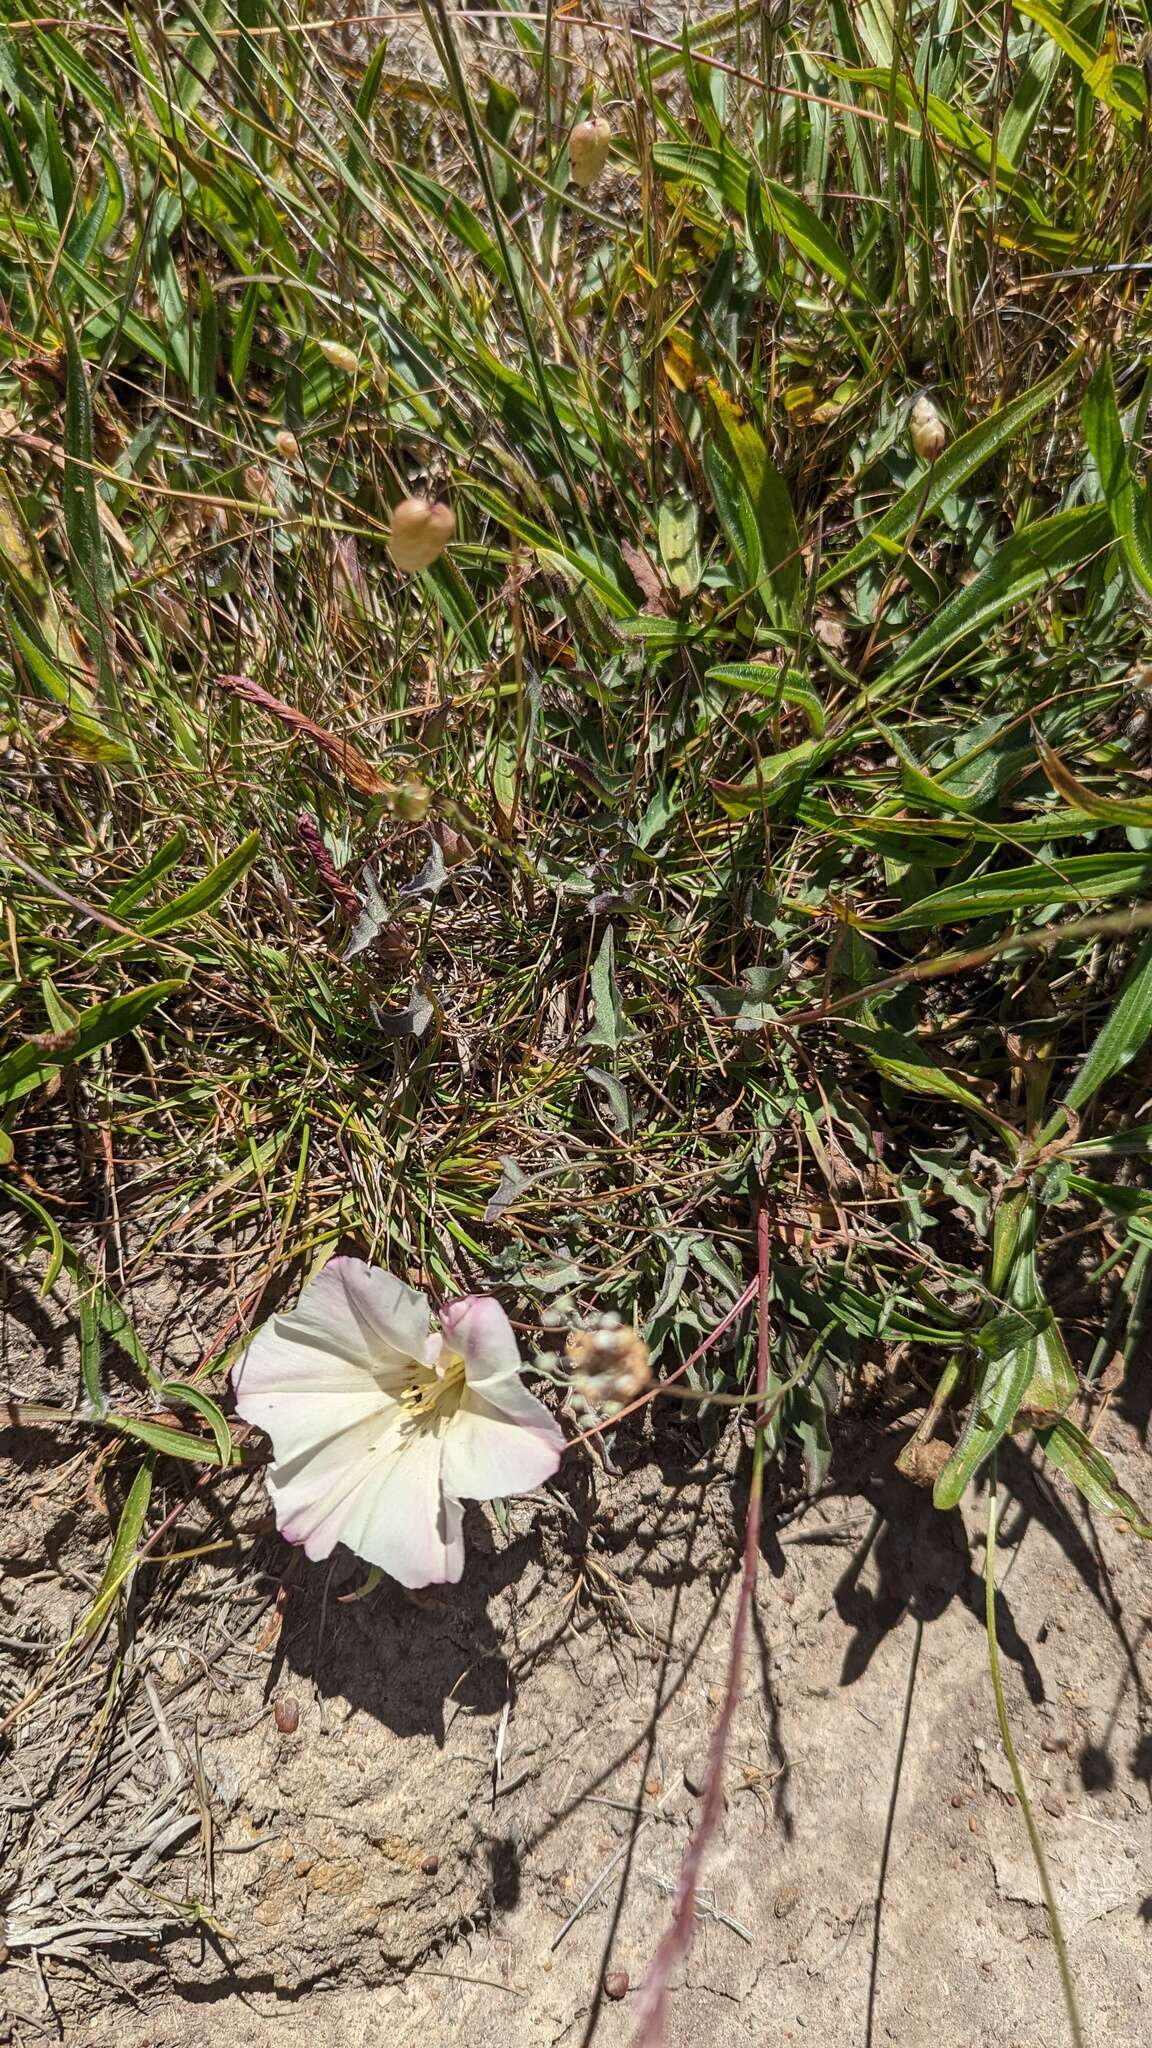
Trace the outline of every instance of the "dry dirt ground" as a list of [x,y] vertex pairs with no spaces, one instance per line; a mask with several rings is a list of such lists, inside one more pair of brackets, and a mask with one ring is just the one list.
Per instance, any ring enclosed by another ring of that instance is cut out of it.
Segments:
[[[200,2048],[201,2043],[420,2048],[461,2038],[472,2048],[615,2048],[631,2038],[637,1986],[658,1938],[699,1801],[704,1754],[723,1685],[747,1460],[733,1428],[709,1451],[694,1423],[671,1409],[618,1432],[609,1464],[580,1451],[544,1495],[513,1504],[506,1532],[475,1510],[464,1584],[413,1597],[386,1583],[357,1601],[364,1569],[346,1555],[313,1567],[270,1530],[258,1473],[198,1482],[197,1468],[164,1465],[151,1517],[176,1509],[161,1549],[202,1555],[138,1567],[126,1607],[96,1642],[78,1647],[15,1724],[0,1764],[0,1902],[8,1923],[0,2040],[104,2048]],[[707,1869],[696,1943],[671,2000],[671,2044],[798,2042],[1053,2048],[1067,2040],[1053,1948],[993,1712],[983,1622],[983,1507],[944,1519],[891,1468],[899,1437],[864,1415],[842,1421],[832,1483],[814,1503],[776,1479],[770,1489],[752,1652],[730,1751],[723,1824]],[[1141,1544],[1035,1478],[1023,1447],[1008,1448],[999,1618],[1012,1720],[1050,1856],[1090,2043],[1143,2048],[1152,2037],[1152,1585]],[[91,1433],[12,1429],[4,1437],[0,1668],[2,1712],[33,1688],[90,1603],[133,1457],[118,1456],[94,1483]],[[71,1330],[10,1273],[0,1382],[8,1399],[42,1398],[71,1378]],[[1101,1432],[1125,1484],[1145,1494],[1152,1364]],[[191,1289],[177,1294],[163,1343],[172,1360],[198,1355]]]

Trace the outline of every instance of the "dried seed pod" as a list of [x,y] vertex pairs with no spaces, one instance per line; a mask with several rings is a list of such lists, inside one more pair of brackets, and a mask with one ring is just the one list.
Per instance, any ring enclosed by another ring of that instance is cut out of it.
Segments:
[[909,416],[909,429],[914,452],[921,461],[934,463],[942,453],[948,438],[947,426],[939,410],[926,394],[921,393],[912,405]]
[[425,569],[433,563],[455,536],[455,518],[450,506],[421,496],[404,499],[393,509],[388,546],[390,555],[398,568],[407,573]]
[[613,1970],[606,1973],[604,1980],[604,1991],[607,1998],[616,2001],[621,2000],[627,1995],[629,1988],[629,1977],[626,1970]]
[[608,159],[613,138],[611,126],[603,116],[592,116],[577,124],[571,134],[569,144],[569,169],[571,182],[583,189],[591,187],[602,172]]
[[360,367],[360,360],[355,352],[343,344],[329,340],[321,340],[317,343],[321,353],[330,365],[350,376],[356,375]]
[[597,1404],[624,1404],[643,1391],[651,1380],[650,1354],[644,1340],[632,1329],[606,1322],[596,1329],[570,1331],[566,1341],[566,1354],[574,1369],[575,1385],[585,1400]]
[[295,1697],[288,1695],[277,1699],[274,1708],[275,1725],[280,1733],[285,1735],[295,1733],[299,1725],[299,1704]]

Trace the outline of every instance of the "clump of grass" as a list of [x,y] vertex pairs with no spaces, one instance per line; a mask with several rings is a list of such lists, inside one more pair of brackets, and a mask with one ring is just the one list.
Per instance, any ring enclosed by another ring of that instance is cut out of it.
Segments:
[[[100,1370],[155,1254],[244,1253],[246,1304],[344,1239],[434,1287],[497,1284],[529,1330],[575,1315],[634,1318],[669,1371],[695,1351],[747,1289],[758,1190],[773,1215],[771,1447],[798,1440],[814,1480],[827,1470],[836,1402],[854,1385],[926,1411],[911,1444],[949,1507],[1011,1430],[1035,1425],[1043,1454],[1096,1504],[1150,1533],[1091,1438],[1096,1386],[1133,1358],[1145,1317],[1152,984],[1146,438],[1147,85],[1136,52],[1016,14],[813,7],[802,22],[740,7],[678,33],[511,8],[470,28],[446,7],[366,41],[288,19],[271,0],[143,17],[1,8],[0,561],[6,639],[2,1171],[21,1218],[84,1303],[87,1410],[156,1454],[231,1457],[208,1372],[176,1385],[145,1360],[181,1425],[151,1421]],[[387,550],[393,508],[411,497],[451,503],[458,538],[416,577],[398,574]],[[756,1332],[740,1317],[697,1388],[750,1388]],[[570,183],[569,136],[603,114],[614,141],[594,187]],[[909,421],[921,396],[945,425],[918,453]]]

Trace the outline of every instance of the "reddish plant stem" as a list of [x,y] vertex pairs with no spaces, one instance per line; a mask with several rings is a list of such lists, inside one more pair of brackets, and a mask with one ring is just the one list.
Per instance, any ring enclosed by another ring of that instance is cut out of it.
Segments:
[[759,1305],[756,1426],[745,1530],[741,1582],[731,1641],[724,1699],[710,1741],[705,1787],[698,1823],[681,1867],[671,1921],[656,1951],[640,1990],[638,2024],[632,2039],[632,2048],[663,2048],[667,2000],[673,1969],[691,1947],[695,1929],[695,1902],[701,1866],[723,1809],[723,1769],[730,1731],[740,1695],[744,1651],[756,1584],[763,1491],[764,1430],[771,1414],[766,1405],[769,1359],[768,1330],[768,1298],[770,1274],[770,1215],[762,1199],[757,1216],[758,1275],[754,1285]]

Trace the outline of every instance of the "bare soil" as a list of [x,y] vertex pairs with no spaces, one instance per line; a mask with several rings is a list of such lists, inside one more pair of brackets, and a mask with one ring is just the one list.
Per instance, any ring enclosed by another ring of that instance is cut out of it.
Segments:
[[[139,1567],[121,1616],[53,1675],[49,1659],[90,1606],[131,1459],[115,1458],[95,1481],[91,1432],[15,1428],[5,1436],[0,1631],[3,1712],[49,1675],[14,1727],[0,1770],[7,1944],[1,2040],[157,2048],[304,2041],[397,2048],[466,2039],[472,2048],[611,2048],[631,2037],[636,1989],[658,1939],[699,1801],[707,1743],[724,1682],[747,1458],[734,1428],[709,1452],[694,1422],[669,1412],[618,1432],[609,1467],[579,1453],[540,1498],[513,1503],[505,1533],[476,1509],[464,1583],[413,1597],[386,1583],[359,1600],[365,1569],[346,1555],[312,1567],[270,1529],[258,1473],[209,1479],[165,1463],[152,1513],[177,1510],[161,1548],[202,1555]],[[669,2043],[964,2044],[964,2048],[1055,2048],[1067,2038],[1052,1941],[993,1711],[983,1618],[983,1507],[944,1518],[891,1468],[899,1437],[861,1416],[842,1423],[833,1480],[816,1502],[775,1483],[765,1526],[755,1639],[728,1761],[725,1819],[708,1866],[697,1938],[674,1995]],[[1053,1870],[1089,2041],[1136,2048],[1152,2038],[1152,1587],[1142,1546],[1036,1475],[1023,1445],[1005,1452],[999,1627],[1013,1727]],[[42,1397],[70,1356],[71,1332],[19,1284],[5,1324],[7,1398]],[[1101,1439],[1132,1489],[1145,1491],[1148,1386],[1105,1416]],[[194,1354],[199,1336],[179,1297],[168,1342]]]

